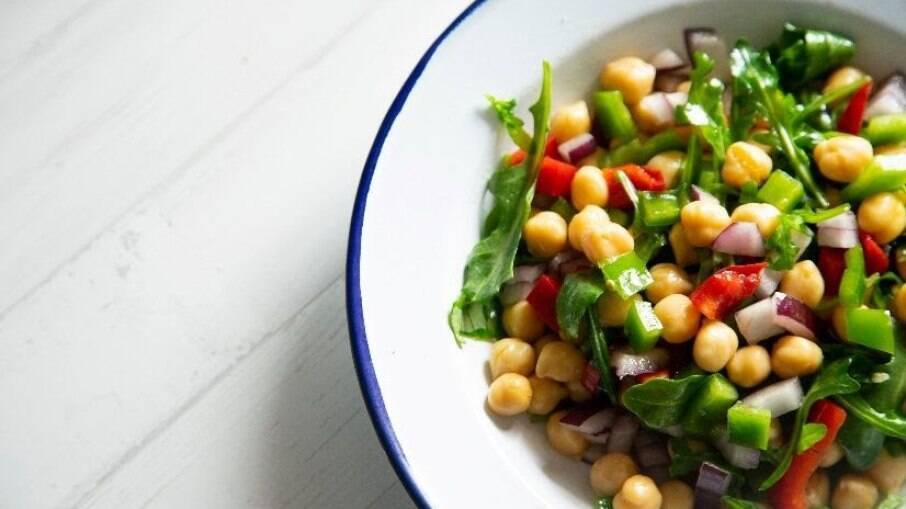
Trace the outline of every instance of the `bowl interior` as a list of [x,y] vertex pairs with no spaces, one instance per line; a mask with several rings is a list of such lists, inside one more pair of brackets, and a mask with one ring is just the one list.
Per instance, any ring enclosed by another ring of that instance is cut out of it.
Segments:
[[477,238],[484,184],[507,143],[486,108],[484,93],[519,99],[522,115],[537,93],[542,58],[554,66],[554,106],[585,97],[595,86],[599,70],[606,61],[627,54],[646,58],[666,46],[684,54],[682,29],[694,26],[715,26],[730,45],[742,36],[761,46],[777,37],[785,20],[851,35],[858,42],[856,64],[879,77],[903,65],[901,53],[890,49],[903,47],[906,13],[894,0],[848,5],[842,1],[700,1],[638,0],[631,2],[511,0],[489,0],[480,4],[443,40],[418,77],[392,124],[365,173],[373,171],[363,216],[354,217],[352,236],[357,239],[361,225],[360,252],[351,247],[351,265],[359,264],[358,279],[351,270],[350,294],[360,291],[362,307],[349,306],[353,324],[361,311],[362,331],[353,326],[353,342],[368,350],[374,371],[360,369],[365,387],[379,388],[388,419],[377,426],[389,426],[405,456],[400,462],[413,478],[414,488],[433,506],[588,507],[593,496],[587,483],[588,466],[556,455],[547,446],[542,423],[531,423],[527,417],[500,418],[489,415],[484,403],[489,378],[486,366],[488,344],[473,343],[457,348],[446,325],[446,315],[459,290],[463,264]]

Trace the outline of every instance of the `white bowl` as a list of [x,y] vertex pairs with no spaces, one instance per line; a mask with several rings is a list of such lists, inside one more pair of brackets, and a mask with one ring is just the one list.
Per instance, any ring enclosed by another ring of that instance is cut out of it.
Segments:
[[554,106],[583,97],[595,86],[599,70],[607,60],[624,55],[648,56],[666,46],[683,51],[682,28],[694,26],[715,26],[730,44],[742,36],[761,46],[777,37],[784,21],[842,32],[857,39],[856,64],[879,77],[901,65],[906,11],[898,0],[847,3],[841,0],[757,1],[589,0],[479,0],[466,9],[438,38],[417,65],[388,112],[369,155],[357,195],[349,241],[347,292],[350,333],[360,382],[372,419],[391,462],[415,501],[423,507],[589,507],[593,496],[587,482],[588,466],[555,455],[545,443],[543,425],[530,423],[527,417],[505,418],[492,417],[485,408],[488,344],[475,342],[458,349],[447,327],[446,315],[459,290],[464,262],[478,235],[484,186],[505,145],[497,122],[488,114],[484,94],[519,98],[522,114],[537,94],[543,58],[554,66]]

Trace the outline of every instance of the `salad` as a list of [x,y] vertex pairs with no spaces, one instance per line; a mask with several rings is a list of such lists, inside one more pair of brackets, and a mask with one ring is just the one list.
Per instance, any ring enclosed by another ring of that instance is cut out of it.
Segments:
[[461,293],[448,314],[454,338],[492,341],[487,409],[500,417],[526,414],[544,430],[554,451],[588,464],[595,507],[619,509],[806,508],[858,509],[906,507],[901,493],[906,476],[906,350],[901,323],[906,320],[906,76],[896,73],[879,82],[851,64],[856,45],[843,35],[786,24],[775,43],[760,49],[741,39],[730,49],[713,29],[686,30],[686,57],[666,48],[645,60],[631,55],[608,62],[600,73],[600,89],[586,99],[551,110],[551,67],[544,63],[540,97],[531,107],[532,133],[517,114],[515,100],[487,99],[516,148],[503,156],[487,187],[493,202],[466,265]]

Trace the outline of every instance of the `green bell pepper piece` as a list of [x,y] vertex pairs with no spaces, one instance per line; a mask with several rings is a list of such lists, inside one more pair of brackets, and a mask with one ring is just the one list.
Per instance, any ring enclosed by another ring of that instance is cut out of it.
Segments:
[[691,433],[701,435],[708,433],[715,425],[720,424],[726,417],[728,409],[738,400],[739,395],[733,384],[720,374],[713,374],[708,376],[703,386],[682,416],[681,423],[684,429]]
[[727,413],[729,440],[733,443],[747,447],[762,450],[767,450],[770,432],[771,414],[770,409],[755,408],[737,404],[730,408]]
[[574,217],[577,212],[570,202],[561,197],[560,197],[550,206],[550,210],[556,213],[562,217],[568,223]]
[[636,300],[630,307],[624,327],[624,330],[629,340],[629,344],[636,353],[644,353],[654,347],[663,329],[663,325],[655,314],[651,303],[643,300]]
[[859,244],[847,250],[845,254],[845,258],[846,268],[842,276],[838,292],[839,302],[843,305],[849,307],[858,307],[862,302],[865,291],[865,263],[862,248]]
[[667,243],[667,239],[665,234],[661,232],[645,232],[635,238],[635,245],[634,252],[646,263],[652,259]]
[[864,169],[855,180],[844,188],[841,193],[842,200],[850,201],[858,201],[880,192],[897,190],[906,184],[906,156],[900,155],[879,155],[874,158],[871,164]]
[[846,321],[847,337],[849,341],[877,350],[892,354],[894,353],[894,344],[895,338],[893,321],[889,313],[885,310],[857,307],[846,310]]
[[778,208],[782,212],[788,212],[794,209],[799,202],[801,202],[805,195],[803,184],[788,174],[782,171],[777,170],[772,172],[765,183],[759,191],[756,196],[759,201],[771,204]]
[[866,127],[861,131],[860,135],[868,140],[875,146],[898,142],[906,140],[906,113],[883,115],[872,118]]
[[606,210],[611,221],[612,222],[619,225],[624,227],[628,227],[632,222],[632,218],[630,214],[624,210],[611,208]]
[[680,208],[677,196],[671,193],[655,193],[646,191],[639,193],[639,213],[642,224],[647,227],[654,228],[670,226],[678,221],[680,216]]
[[643,164],[659,153],[670,150],[682,150],[687,147],[687,143],[675,129],[667,129],[643,142],[637,138],[606,153],[598,162],[603,166],[617,166],[630,163]]
[[631,251],[601,265],[601,269],[610,288],[611,288],[624,300],[646,288],[655,281],[646,266],[646,262],[633,251]]
[[593,103],[596,114],[596,119],[599,131],[606,139],[615,139],[625,143],[636,137],[636,128],[631,113],[625,103],[621,92],[615,90],[595,92],[593,96]]

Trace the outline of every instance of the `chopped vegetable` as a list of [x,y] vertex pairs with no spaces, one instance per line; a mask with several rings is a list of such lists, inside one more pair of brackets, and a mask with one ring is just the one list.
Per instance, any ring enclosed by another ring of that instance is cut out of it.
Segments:
[[603,265],[601,269],[610,287],[624,300],[647,288],[654,280],[646,266],[646,262],[639,257],[635,252],[628,252]]
[[894,353],[894,323],[888,311],[880,309],[873,309],[858,307],[847,309],[846,314],[846,323],[847,337],[849,341],[877,350],[888,353]]
[[787,22],[784,27],[783,33],[771,48],[771,55],[774,59],[784,83],[792,87],[800,86],[849,61],[854,54],[855,46],[851,40],[842,36],[826,31],[805,29]]
[[693,303],[700,312],[709,319],[720,320],[746,299],[754,294],[760,283],[760,271],[766,266],[765,262],[746,265],[734,265],[718,271],[704,281],[690,296]]
[[712,374],[706,378],[705,382],[683,415],[681,423],[686,431],[695,434],[705,434],[714,426],[726,418],[727,410],[738,400],[739,396],[737,391],[733,384],[720,374]]
[[625,332],[629,339],[629,343],[633,350],[638,353],[643,353],[651,349],[656,343],[664,327],[654,312],[651,303],[643,300],[635,300],[630,307],[625,326]]
[[740,445],[760,450],[766,450],[768,445],[771,420],[771,411],[767,409],[750,407],[738,404],[730,408],[727,412],[727,423],[730,442]]
[[549,327],[555,331],[559,330],[556,307],[558,293],[560,289],[560,285],[557,280],[547,275],[542,275],[536,282],[532,290],[529,294],[526,299],[533,308],[540,319]]
[[876,146],[906,141],[906,114],[901,113],[899,114],[885,115],[877,116],[871,119],[860,135]]
[[648,227],[654,228],[670,226],[678,221],[680,214],[680,209],[677,196],[671,193],[655,193],[644,191],[639,194],[639,208],[638,212],[640,216],[642,224]]
[[845,200],[850,201],[858,201],[880,192],[897,190],[906,185],[906,155],[877,155],[871,164],[860,173],[857,179],[843,189],[840,196]]
[[595,117],[599,131],[606,139],[621,142],[627,142],[636,137],[636,128],[631,114],[623,99],[621,92],[613,90],[594,92],[592,99],[596,115]]
[[884,272],[889,268],[889,259],[887,254],[884,250],[874,239],[871,235],[863,231],[859,231],[859,239],[863,250],[865,261],[865,267],[867,275]]
[[647,426],[658,429],[665,428],[679,424],[689,404],[696,398],[699,391],[708,378],[702,375],[690,375],[685,377],[670,379],[655,379],[631,387],[624,392],[622,402],[626,409],[633,413]]
[[802,183],[788,174],[782,171],[773,171],[761,189],[757,192],[757,199],[762,202],[768,203],[773,205],[783,212],[788,212],[794,209],[801,201],[804,197],[804,188]]
[[592,312],[588,312],[588,319],[590,335],[589,339],[593,356],[593,362],[597,372],[597,381],[594,385],[606,394],[612,404],[617,404],[617,399],[616,390],[610,368],[610,358],[606,338],[596,318]]
[[844,271],[840,282],[838,294],[840,303],[850,307],[859,306],[862,302],[865,291],[865,265],[862,248],[858,245],[847,250],[844,257],[846,268]]
[[569,196],[571,188],[571,184],[577,170],[575,167],[565,162],[559,161],[550,157],[545,157],[542,162],[538,176],[536,189],[540,193],[550,196],[562,197]]
[[566,276],[556,298],[555,307],[558,326],[559,330],[568,338],[575,340],[579,338],[581,323],[589,309],[605,291],[604,281],[600,274],[595,271],[587,271],[570,274]]
[[854,135],[859,134],[868,100],[872,86],[870,82],[863,85],[852,97],[846,108],[838,120],[837,129],[842,132]]
[[742,404],[748,407],[765,409],[770,411],[772,417],[776,418],[798,409],[802,405],[804,397],[802,386],[798,378],[791,378],[770,385],[759,390],[751,394],[742,400]]

